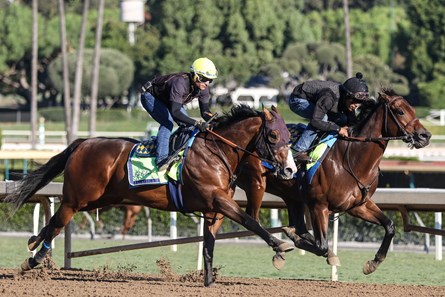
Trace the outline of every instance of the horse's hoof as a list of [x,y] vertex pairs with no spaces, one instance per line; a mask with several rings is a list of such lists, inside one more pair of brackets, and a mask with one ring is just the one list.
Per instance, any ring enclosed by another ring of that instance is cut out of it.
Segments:
[[327,260],[326,260],[329,265],[334,266],[341,266],[341,264],[338,256],[334,255],[335,256],[328,256]]
[[30,237],[28,241],[28,247],[29,251],[31,251],[35,250],[38,246],[39,245],[38,236],[37,236],[34,235]]
[[284,242],[284,241],[278,246],[277,251],[278,252],[288,252],[294,250],[295,248],[294,244],[288,242]]
[[378,263],[375,261],[371,260],[366,262],[363,268],[363,272],[366,276],[367,275],[374,272],[376,270],[379,263]]
[[292,237],[290,236],[295,236],[296,230],[294,227],[282,227],[282,231],[287,235],[285,236]]
[[330,251],[328,253],[327,260],[326,260],[329,265],[334,266],[341,266],[340,260],[338,256],[334,253]]
[[277,270],[281,270],[285,265],[285,253],[283,252],[278,252],[272,257],[273,265]]
[[31,258],[27,258],[21,265],[21,270],[24,271],[28,271],[32,269],[32,268],[29,263],[30,259],[33,259]]

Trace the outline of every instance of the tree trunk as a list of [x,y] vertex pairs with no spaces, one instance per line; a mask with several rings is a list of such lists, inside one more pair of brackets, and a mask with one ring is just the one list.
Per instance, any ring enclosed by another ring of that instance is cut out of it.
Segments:
[[32,18],[33,22],[32,33],[32,64],[31,83],[32,87],[31,106],[31,145],[32,149],[35,149],[37,144],[37,90],[38,86],[37,75],[38,38],[38,0],[32,0]]
[[63,77],[63,88],[65,119],[65,128],[68,145],[69,144],[74,141],[71,133],[72,121],[71,115],[72,113],[71,104],[70,89],[69,76],[68,61],[67,44],[65,18],[64,0],[59,0],[60,28],[61,54],[62,52]]
[[102,32],[103,18],[104,4],[105,0],[99,0],[98,11],[98,15],[96,31],[96,37],[94,53],[93,62],[93,69],[92,86],[90,102],[89,132],[89,136],[91,137],[95,136],[96,130],[96,121],[97,99],[99,78],[100,60],[101,42]]
[[345,33],[345,38],[346,58],[347,74],[347,78],[352,77],[353,69],[352,70],[353,66],[351,45],[350,36],[349,15],[349,8],[348,0],[343,0],[344,17]]
[[75,78],[73,106],[72,126],[70,131],[73,139],[76,139],[78,134],[80,117],[80,100],[82,95],[81,91],[83,71],[84,50],[85,38],[85,32],[86,28],[88,11],[90,0],[84,0],[83,13],[80,36],[79,39],[79,45],[77,51],[76,69]]

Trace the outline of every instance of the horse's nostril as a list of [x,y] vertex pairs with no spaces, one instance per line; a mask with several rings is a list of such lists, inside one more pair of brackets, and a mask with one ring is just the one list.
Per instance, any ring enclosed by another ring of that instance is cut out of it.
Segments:
[[284,169],[284,172],[286,176],[287,176],[291,175],[293,171],[292,170],[292,169],[288,167]]

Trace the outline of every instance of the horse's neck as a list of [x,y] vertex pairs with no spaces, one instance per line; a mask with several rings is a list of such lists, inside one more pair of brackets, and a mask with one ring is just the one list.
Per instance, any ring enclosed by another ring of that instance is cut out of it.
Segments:
[[[252,117],[241,121],[234,124],[215,131],[217,133],[234,144],[243,149],[250,150],[254,149],[254,147],[248,147],[256,138],[258,134],[261,127],[262,121],[260,117]],[[235,155],[241,156],[241,158],[230,158],[236,162],[231,165],[236,167],[243,156],[245,154],[242,150],[236,149],[229,145],[218,145],[219,149],[221,149],[228,156]]]
[[[349,158],[350,165],[366,172],[367,171],[377,170],[384,153],[388,144],[388,140],[384,140],[376,142],[342,142],[342,145],[346,158]],[[365,123],[357,136],[367,138],[382,138],[384,127],[384,107],[380,105],[367,122]]]

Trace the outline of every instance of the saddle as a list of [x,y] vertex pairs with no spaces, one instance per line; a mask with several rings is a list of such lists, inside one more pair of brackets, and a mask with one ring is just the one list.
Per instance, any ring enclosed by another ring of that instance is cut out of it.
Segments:
[[127,162],[128,176],[128,180],[131,187],[146,185],[161,184],[167,184],[169,179],[177,181],[181,181],[181,165],[185,156],[185,148],[187,144],[193,142],[194,136],[193,130],[187,127],[180,126],[172,135],[169,145],[170,151],[168,159],[170,164],[167,170],[160,171],[156,166],[156,141],[156,137],[152,137],[148,140],[135,144],[131,151]]
[[[315,173],[328,153],[335,143],[337,139],[337,133],[331,132],[323,132],[321,133],[317,133],[317,136],[311,145],[309,150],[308,155],[312,158],[313,162],[306,164],[303,171],[299,171],[297,174],[297,178],[302,178],[304,175],[308,184],[310,184]],[[306,125],[300,123],[296,124],[287,124],[287,127],[291,134],[291,145],[295,144],[305,129]]]

